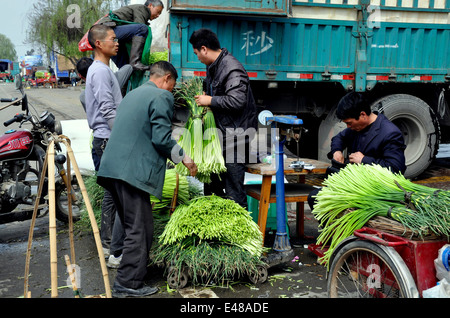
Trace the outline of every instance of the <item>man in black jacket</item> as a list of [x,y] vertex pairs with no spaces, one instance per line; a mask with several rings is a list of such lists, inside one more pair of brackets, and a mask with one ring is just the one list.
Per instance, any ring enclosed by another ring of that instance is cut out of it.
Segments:
[[249,162],[250,151],[249,150],[250,142],[256,134],[257,124],[256,106],[250,85],[249,78],[246,71],[240,62],[230,54],[226,48],[222,48],[216,34],[208,29],[199,29],[192,34],[189,40],[200,62],[207,66],[207,73],[204,85],[204,94],[196,97],[196,101],[199,106],[210,107],[214,115],[217,127],[222,134],[224,155],[227,172],[219,176],[213,176],[210,184],[205,186],[205,194],[212,193],[232,199],[247,209],[247,199],[244,187],[245,164]]

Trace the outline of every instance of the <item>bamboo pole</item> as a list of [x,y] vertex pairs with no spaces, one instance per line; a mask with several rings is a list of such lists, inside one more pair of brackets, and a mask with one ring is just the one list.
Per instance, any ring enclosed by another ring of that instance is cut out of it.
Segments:
[[55,165],[54,161],[55,155],[54,142],[53,139],[48,147],[48,185],[49,207],[49,224],[50,246],[50,256],[51,278],[51,297],[53,298],[58,297],[57,270],[57,253],[56,230],[55,194]]
[[[26,260],[24,290],[24,298],[31,298],[31,294],[28,288],[29,265],[30,261],[32,239],[36,217],[46,172],[48,169],[49,218],[50,250],[51,280],[51,298],[58,297],[57,274],[57,257],[56,234],[56,213],[55,204],[56,200],[55,181],[55,147],[55,141],[53,139],[48,146],[43,168],[41,174],[37,197],[35,202],[32,220],[30,227]],[[105,286],[106,297],[111,299],[111,291],[108,273],[105,260],[100,238],[99,231],[85,185],[74,156],[73,151],[67,137],[60,135],[58,141],[61,142],[61,138],[67,149],[67,165],[70,170],[70,160],[73,161],[74,171],[84,199],[89,216],[95,239],[99,257]],[[69,224],[71,224],[72,217],[71,202],[71,188],[70,171],[69,172],[66,184],[68,189],[69,211]],[[71,239],[71,252],[74,264],[75,260],[73,238],[73,230],[71,225],[70,231]],[[68,271],[74,287],[76,287],[73,276],[73,265],[72,271]],[[70,265],[70,261],[66,254],[66,264]]]
[[46,153],[43,166],[40,177],[37,196],[34,205],[33,215],[31,220],[29,233],[27,250],[25,266],[24,283],[24,298],[30,298],[31,294],[28,290],[28,283],[29,269],[31,252],[31,248],[34,231],[35,223],[37,215],[38,208],[41,196],[46,173],[47,171],[48,157],[48,153]]
[[101,266],[104,281],[106,296],[107,298],[111,298],[111,289],[109,281],[108,271],[107,269],[103,251],[99,232],[94,213],[89,199],[85,185],[80,172],[71,147],[65,139],[64,144],[66,145],[68,157],[69,157],[73,165],[76,177],[82,193],[89,216],[97,248]]
[[[66,173],[67,177],[66,184],[68,203],[68,208],[69,230],[69,236],[71,255],[71,261],[74,265],[75,263],[75,252],[73,235],[73,228],[72,207],[72,194],[71,173],[70,159],[68,155],[66,159],[67,161],[67,168]],[[67,139],[67,142],[70,146],[70,141],[71,140]]]

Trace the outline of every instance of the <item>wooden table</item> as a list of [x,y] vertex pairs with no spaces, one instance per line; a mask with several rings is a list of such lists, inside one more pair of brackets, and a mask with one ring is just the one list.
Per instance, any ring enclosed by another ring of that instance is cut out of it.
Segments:
[[[299,183],[285,183],[285,202],[297,202],[297,208],[296,222],[297,226],[297,235],[304,238],[304,202],[306,202],[309,194],[315,187],[305,184],[305,175],[325,174],[326,170],[330,163],[320,161],[306,158],[295,159],[293,158],[287,158],[284,162],[284,175],[295,175],[300,176]],[[276,203],[276,197],[275,184],[272,184],[272,176],[276,175],[276,165],[274,161],[272,164],[261,163],[255,164],[249,164],[245,166],[248,173],[262,175],[262,185],[245,185],[247,195],[259,200],[259,207],[258,224],[264,239],[267,220],[267,216],[270,203]],[[291,163],[297,161],[302,161],[306,164],[310,164],[316,166],[310,170],[305,169],[301,170],[290,167]]]

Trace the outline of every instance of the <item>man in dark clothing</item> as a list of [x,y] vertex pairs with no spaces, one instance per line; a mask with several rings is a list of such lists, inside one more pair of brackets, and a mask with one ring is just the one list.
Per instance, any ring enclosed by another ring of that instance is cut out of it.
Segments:
[[404,141],[402,133],[397,126],[387,119],[384,115],[371,112],[370,106],[362,94],[352,92],[343,97],[338,106],[336,114],[337,118],[342,120],[348,127],[332,138],[331,145],[331,150],[328,155],[328,159],[333,159],[344,164],[343,150],[347,149],[349,163],[377,164],[383,167],[389,168],[395,173],[399,172],[404,173],[406,169],[404,151],[406,147]]
[[[126,64],[130,64],[134,69],[142,71],[148,70],[149,66],[145,65],[141,61],[143,51],[147,37],[152,35],[149,32],[149,20],[154,20],[160,15],[164,7],[163,3],[159,0],[148,0],[143,4],[134,4],[122,7],[116,10],[111,13],[120,20],[132,23],[119,23],[113,20],[109,15],[101,19],[97,24],[103,24],[112,27],[119,42],[119,53],[112,59],[115,64],[119,68]],[[128,55],[126,43],[131,42],[130,56]]]
[[[352,92],[344,96],[340,101],[337,107],[336,117],[346,123],[347,128],[340,132],[331,139],[331,150],[327,156],[339,163],[376,164],[389,169],[395,173],[404,173],[406,169],[404,151],[406,147],[404,141],[403,135],[397,126],[390,121],[382,114],[378,114],[371,111],[370,105],[362,93]],[[319,189],[310,194],[308,198],[309,205],[313,210],[314,200],[312,196],[317,194]],[[343,151],[347,148],[348,158],[344,158]]]
[[205,83],[205,95],[196,96],[196,101],[199,106],[210,107],[214,115],[216,125],[223,137],[223,145],[225,164],[227,171],[219,176],[212,176],[212,181],[209,185],[205,185],[205,194],[213,193],[219,196],[226,196],[247,209],[247,199],[244,187],[245,164],[249,162],[250,151],[249,150],[250,142],[256,134],[257,122],[256,107],[247,72],[239,61],[228,52],[226,48],[222,48],[216,34],[208,29],[199,29],[191,35],[190,42],[200,62],[207,66],[207,73]]

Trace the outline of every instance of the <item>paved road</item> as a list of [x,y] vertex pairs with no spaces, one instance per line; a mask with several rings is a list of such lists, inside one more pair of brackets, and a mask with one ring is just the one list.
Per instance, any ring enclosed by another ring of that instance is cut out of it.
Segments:
[[[47,110],[51,111],[58,120],[63,120],[86,119],[86,115],[79,101],[79,97],[82,90],[82,87],[71,87],[60,89],[41,88],[29,88],[24,90],[29,100],[30,110],[35,109],[35,113],[39,115],[42,111]],[[16,90],[13,83],[0,83],[0,97],[8,98],[13,97],[20,97],[20,92]],[[14,114],[20,111],[19,107],[12,106],[0,112],[0,120],[3,122],[7,114]]]

